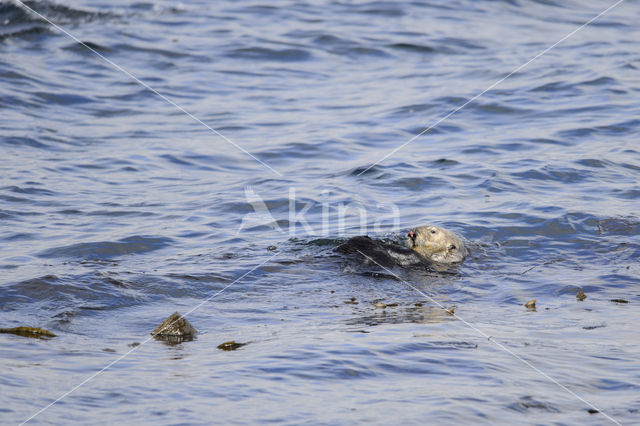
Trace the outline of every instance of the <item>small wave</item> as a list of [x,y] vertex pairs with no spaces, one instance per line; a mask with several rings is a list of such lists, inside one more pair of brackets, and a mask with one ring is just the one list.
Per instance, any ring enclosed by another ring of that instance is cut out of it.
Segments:
[[103,54],[112,52],[113,50],[110,48],[91,41],[83,41],[80,43],[74,43],[63,48],[65,50],[77,53],[84,54],[92,52],[89,49]]
[[148,53],[154,57],[163,56],[172,59],[179,59],[191,57],[197,57],[201,61],[208,59],[202,55],[192,55],[184,50],[170,49],[164,49],[147,45],[143,46],[139,45],[135,45],[129,42],[125,44],[117,44],[113,46],[113,49],[119,52]]
[[570,143],[560,140],[545,138],[535,138],[529,141],[534,144],[549,145],[568,146],[572,145]]
[[562,138],[573,140],[581,139],[587,137],[599,135],[610,136],[614,136],[635,135],[640,124],[640,120],[636,119],[632,119],[627,121],[606,125],[590,127],[582,127],[566,130],[558,131],[558,136]]
[[441,53],[444,52],[440,49],[426,45],[422,45],[407,43],[395,43],[388,46],[389,48],[419,53]]
[[432,103],[424,103],[422,104],[413,104],[400,107],[394,109],[391,113],[391,115],[401,117],[399,118],[404,118],[411,114],[422,113],[422,114],[429,113],[433,113],[441,108],[438,104]]
[[605,76],[601,77],[600,77],[593,79],[584,81],[580,83],[581,85],[594,86],[599,86],[617,84],[617,81],[613,78]]
[[70,258],[93,259],[110,259],[129,254],[138,254],[158,250],[168,246],[174,241],[170,239],[162,237],[153,237],[133,236],[114,242],[106,241],[86,243],[80,243],[67,246],[51,248],[39,253],[38,256],[45,258]]
[[[0,41],[12,37],[22,37],[26,35],[43,33],[49,31],[50,24],[38,16],[15,3],[11,2],[0,3],[0,22],[4,23],[0,30]],[[70,7],[60,4],[52,2],[40,0],[33,1],[24,1],[24,4],[58,25],[64,25],[90,22],[99,19],[115,17],[113,13],[90,11]]]
[[193,166],[194,164],[190,162],[170,154],[166,154],[159,156],[162,158],[174,164],[182,166]]
[[446,44],[448,48],[454,47],[463,49],[468,50],[480,50],[485,49],[484,47],[467,39],[464,39],[452,37],[444,37],[435,40],[439,45]]
[[306,50],[298,49],[285,49],[279,50],[260,47],[251,47],[247,48],[241,48],[233,50],[227,54],[227,56],[233,58],[257,60],[269,61],[290,62],[304,61],[308,60],[312,57],[311,53]]
[[42,149],[48,149],[49,145],[43,143],[33,138],[27,137],[0,137],[0,145],[27,147]]
[[521,413],[525,413],[532,410],[553,413],[559,413],[560,411],[554,404],[547,402],[537,400],[530,396],[526,396],[521,398],[516,402],[510,404],[507,408],[514,410]]
[[635,235],[640,235],[640,220],[632,217],[622,217],[620,218],[605,218],[597,221],[597,226],[601,234],[622,235],[620,236]]
[[575,96],[580,95],[581,93],[580,89],[576,87],[576,85],[568,83],[565,81],[555,81],[542,84],[530,90],[532,92],[545,92],[557,94],[562,93]]
[[46,189],[26,186],[22,187],[18,186],[10,186],[6,187],[0,188],[0,190],[7,191],[11,192],[15,194],[29,195],[44,196],[54,196],[59,194],[52,191]]
[[370,46],[366,46],[356,41],[338,37],[332,34],[312,32],[301,32],[298,36],[309,38],[312,44],[332,54],[347,57],[368,56],[387,57],[391,56],[383,50]]
[[372,165],[374,166],[366,166],[356,167],[356,168],[349,171],[349,175],[358,177],[359,176],[364,175],[366,176],[374,174],[381,172],[381,167],[377,165]]
[[559,182],[564,184],[584,182],[595,179],[591,171],[583,170],[585,171],[566,167],[560,167],[546,166],[541,169],[532,169],[522,172],[513,173],[510,175],[525,181],[535,180],[555,182]]
[[532,112],[532,110],[525,108],[518,108],[502,103],[498,103],[496,102],[490,103],[475,102],[469,105],[464,109],[469,110],[475,110],[490,115],[492,120],[496,119],[497,116],[504,115],[521,115]]
[[449,188],[454,191],[455,186],[451,184],[445,179],[434,176],[423,176],[419,177],[405,177],[394,180],[391,184],[391,187],[399,189],[401,188],[413,191],[422,191],[440,189]]
[[93,102],[93,100],[87,97],[79,95],[70,94],[68,93],[64,94],[49,92],[37,92],[33,94],[41,100],[40,104],[49,105],[60,105],[64,106],[71,105],[84,104]]
[[[14,306],[27,305],[26,309],[35,310],[34,315],[38,316],[42,313],[39,308],[44,302],[47,306],[46,313],[58,311],[62,311],[52,317],[57,324],[66,323],[80,311],[85,310],[110,310],[139,303],[147,296],[144,292],[145,285],[137,282],[124,279],[115,274],[99,272],[90,273],[70,276],[49,274],[5,285],[3,293],[0,297],[0,303],[4,306]],[[154,293],[149,292],[152,298]]]
[[146,217],[155,216],[157,213],[141,211],[113,210],[98,210],[96,211],[91,211],[86,213],[86,215],[91,216],[121,217]]
[[372,2],[370,3],[366,3],[362,6],[358,6],[359,10],[357,10],[358,13],[370,15],[378,15],[382,16],[386,18],[393,17],[401,17],[405,15],[405,12],[396,4],[392,2]]

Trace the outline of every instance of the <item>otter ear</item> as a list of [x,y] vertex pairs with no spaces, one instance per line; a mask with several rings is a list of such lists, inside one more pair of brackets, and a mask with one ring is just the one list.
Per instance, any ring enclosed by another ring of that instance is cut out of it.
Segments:
[[451,244],[448,248],[448,250],[455,250],[457,248],[455,244]]

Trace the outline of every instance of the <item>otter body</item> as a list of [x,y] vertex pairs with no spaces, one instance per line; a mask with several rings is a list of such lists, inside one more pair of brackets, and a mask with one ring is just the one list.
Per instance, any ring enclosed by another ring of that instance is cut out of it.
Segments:
[[396,266],[423,266],[427,267],[431,264],[428,260],[413,250],[397,245],[374,240],[367,236],[357,236],[350,239],[336,248],[337,251],[346,254],[353,254],[363,256],[365,263],[370,263],[389,268]]
[[428,225],[415,228],[408,232],[408,248],[393,244],[374,240],[367,236],[359,236],[351,238],[335,249],[344,254],[358,254],[363,257],[366,263],[372,263],[384,267],[404,266],[432,268],[429,267],[445,264],[453,264],[462,262],[469,253],[461,238],[451,231],[436,226]]

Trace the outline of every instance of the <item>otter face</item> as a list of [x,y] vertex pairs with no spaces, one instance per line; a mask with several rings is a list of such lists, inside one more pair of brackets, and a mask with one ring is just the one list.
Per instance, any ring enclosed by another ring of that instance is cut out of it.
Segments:
[[430,225],[413,228],[408,234],[408,243],[409,247],[428,259],[440,263],[450,263],[461,262],[466,256],[468,252],[461,239],[454,233],[446,229]]

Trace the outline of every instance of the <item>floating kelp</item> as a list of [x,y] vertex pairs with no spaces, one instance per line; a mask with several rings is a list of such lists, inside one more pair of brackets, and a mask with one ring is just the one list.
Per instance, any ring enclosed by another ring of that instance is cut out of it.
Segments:
[[576,299],[579,301],[582,301],[586,299],[587,297],[583,290],[579,290],[576,295]]
[[624,299],[617,298],[615,299],[611,299],[611,302],[622,304],[626,304],[630,302],[629,301]]
[[601,324],[597,325],[583,326],[582,328],[586,330],[592,330],[594,329],[606,327],[606,325],[604,324]]
[[240,343],[233,341],[229,341],[221,344],[217,346],[218,349],[226,351],[232,351],[237,349],[248,344],[249,343]]
[[0,328],[0,333],[13,334],[25,337],[37,338],[42,339],[46,339],[56,337],[56,334],[44,329],[35,327],[19,326],[21,327],[7,328]]
[[524,304],[525,307],[530,310],[535,310],[536,308],[536,299],[532,299]]

